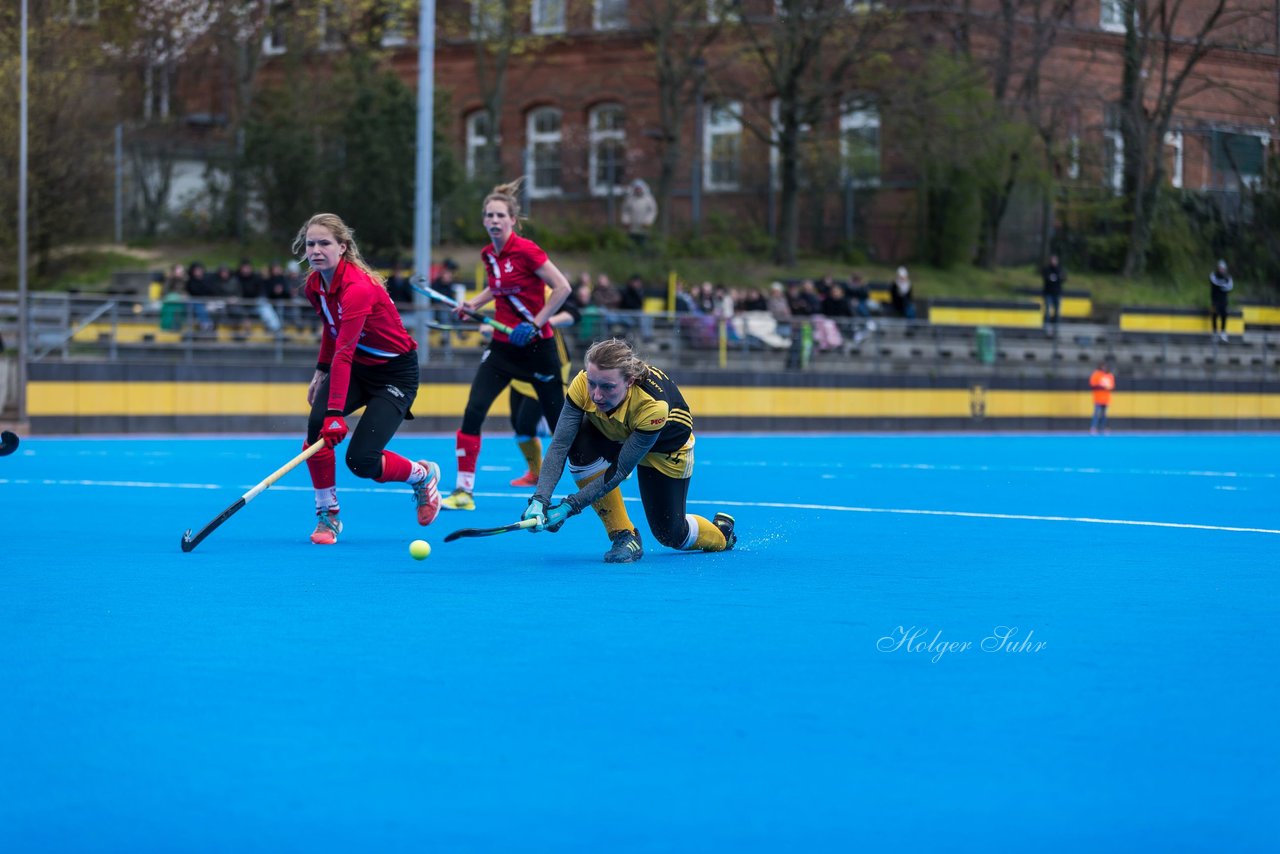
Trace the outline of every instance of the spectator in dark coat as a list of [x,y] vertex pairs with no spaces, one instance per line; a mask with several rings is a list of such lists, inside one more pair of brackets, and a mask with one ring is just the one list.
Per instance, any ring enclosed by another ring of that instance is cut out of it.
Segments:
[[1051,335],[1056,332],[1060,317],[1061,299],[1066,276],[1057,255],[1049,255],[1048,263],[1042,268],[1042,297],[1044,305],[1044,322],[1046,333]]

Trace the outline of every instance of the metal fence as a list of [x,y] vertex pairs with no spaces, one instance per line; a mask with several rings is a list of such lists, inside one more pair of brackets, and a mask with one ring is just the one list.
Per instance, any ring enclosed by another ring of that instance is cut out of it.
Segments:
[[[725,318],[693,312],[636,312],[585,310],[581,323],[565,331],[576,364],[589,343],[612,335],[632,340],[645,358],[671,368],[912,374],[985,371],[1020,373],[1066,370],[1105,357],[1131,374],[1186,375],[1228,369],[1244,377],[1271,378],[1280,370],[1276,331],[1257,328],[1225,345],[1198,335],[1122,333],[1114,324],[1064,321],[1054,336],[1039,328],[993,330],[929,323],[924,304],[919,321],[885,316],[865,318],[802,318],[780,323],[766,312],[741,313]],[[273,365],[310,364],[318,347],[319,325],[309,305],[299,301],[272,303],[268,314],[260,301],[209,299],[164,302],[133,297],[54,293],[30,295],[27,316],[28,361],[68,360]],[[427,306],[403,311],[405,325],[418,339],[422,364],[473,363],[487,341],[475,326],[460,325],[448,311]],[[19,336],[16,294],[0,291],[0,333],[7,361],[0,379],[4,405],[10,405],[18,382],[12,364]]]

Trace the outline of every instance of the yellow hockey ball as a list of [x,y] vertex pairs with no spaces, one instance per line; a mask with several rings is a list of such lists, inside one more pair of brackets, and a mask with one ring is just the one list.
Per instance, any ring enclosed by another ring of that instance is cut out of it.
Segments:
[[422,560],[428,557],[431,552],[431,547],[429,543],[423,540],[419,539],[411,542],[409,546],[409,552],[412,557],[417,560]]

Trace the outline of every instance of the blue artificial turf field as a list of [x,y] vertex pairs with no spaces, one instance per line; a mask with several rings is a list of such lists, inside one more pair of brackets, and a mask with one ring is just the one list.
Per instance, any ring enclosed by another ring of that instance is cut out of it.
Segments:
[[[507,487],[520,459],[509,438],[488,436],[474,512],[445,514],[426,532],[416,526],[408,489],[339,477],[346,531],[336,548],[309,545],[313,504],[304,467],[293,472],[186,555],[178,543],[298,451],[298,437],[30,439],[0,464],[4,548],[0,600],[0,851],[743,851],[953,850],[1264,851],[1280,837],[1276,648],[1280,647],[1280,436],[700,436],[690,511],[735,514],[741,542],[730,554],[681,554],[657,546],[631,501],[648,552],[641,563],[617,568],[599,561],[608,541],[590,512],[555,534],[515,534],[443,544],[444,532],[518,520],[528,492]],[[452,437],[399,437],[391,448],[440,460],[452,486]],[[428,561],[411,561],[406,544],[423,534],[435,547]]]

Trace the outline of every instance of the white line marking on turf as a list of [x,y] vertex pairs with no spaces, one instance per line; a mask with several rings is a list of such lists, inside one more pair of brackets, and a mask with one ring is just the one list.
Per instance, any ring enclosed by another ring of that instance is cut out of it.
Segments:
[[773,461],[711,461],[704,463],[700,460],[698,464],[713,467],[732,467],[771,468],[780,466],[801,469],[823,469],[902,471],[976,472],[1001,474],[1008,473],[1113,475],[1188,477],[1277,479],[1280,475],[1273,472],[1154,469],[1135,468],[1113,469],[1086,467],[951,464],[945,465],[922,463],[853,463],[838,461],[820,460],[804,463]]
[[1019,521],[1056,522],[1125,526],[1184,529],[1280,535],[1280,530],[1274,529],[1170,522],[1047,515],[989,513],[969,511],[929,510],[901,508],[875,508],[775,502],[690,501],[691,504],[713,504],[721,506],[763,507],[781,509],[820,510],[839,512],[953,517]]
[[[874,514],[947,517],[1014,521],[1055,522],[1086,524],[1280,535],[1280,529],[1189,523],[1052,515],[1012,514],[970,511],[914,509],[910,508],[883,508],[797,503],[691,499],[689,505],[705,505]],[[178,483],[131,481],[0,479],[0,484],[35,484],[59,486],[82,486],[173,489],[226,490],[241,493],[255,484],[232,487],[220,484]],[[403,489],[390,488],[344,487],[343,492],[403,494]],[[525,493],[495,492],[475,492],[476,497],[503,498],[526,498]],[[278,492],[313,492],[310,487],[274,485],[271,489]],[[627,497],[626,502],[637,503],[639,499]]]

